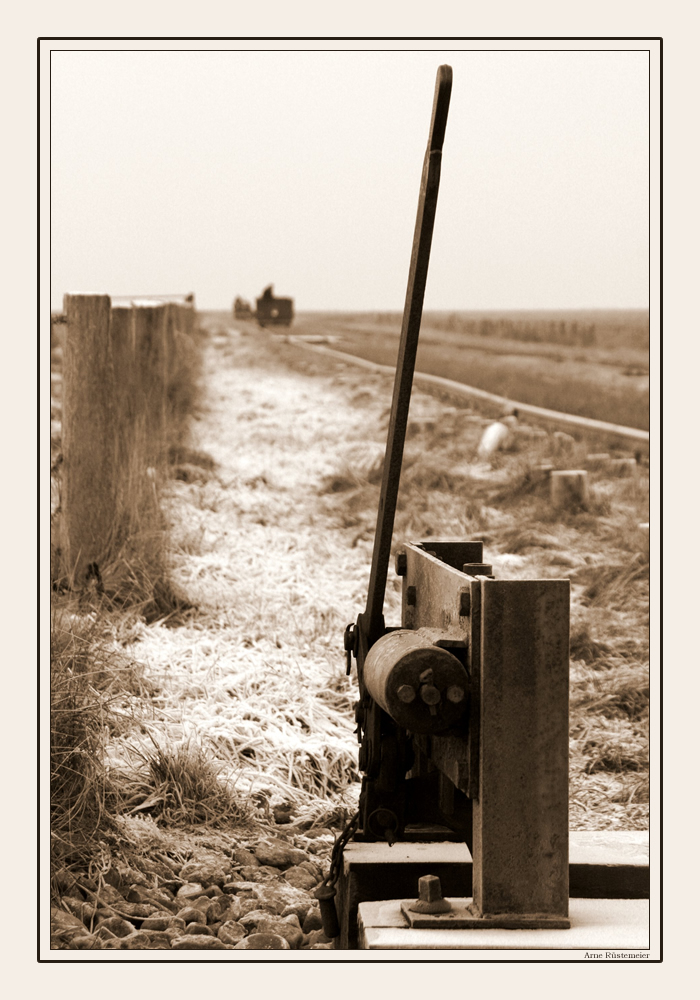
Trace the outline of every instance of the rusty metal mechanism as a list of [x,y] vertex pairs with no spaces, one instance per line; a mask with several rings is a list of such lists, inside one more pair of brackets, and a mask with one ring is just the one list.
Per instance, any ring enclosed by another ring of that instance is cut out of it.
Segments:
[[[396,571],[404,583],[401,627],[386,627],[383,608],[406,427],[438,192],[441,156],[452,82],[450,66],[439,67],[428,144],[425,157],[393,397],[366,609],[344,635],[348,672],[356,659],[360,697],[356,705],[359,764],[363,779],[354,841],[461,839],[473,855],[473,900],[468,914],[459,916],[470,926],[568,927],[568,684],[569,584],[567,580],[497,581],[483,558],[483,543],[477,540],[431,539],[403,545],[396,558]],[[421,898],[429,911],[441,894],[426,882]],[[420,919],[455,921],[455,913],[424,912]],[[413,923],[419,915],[408,908],[403,911]]]

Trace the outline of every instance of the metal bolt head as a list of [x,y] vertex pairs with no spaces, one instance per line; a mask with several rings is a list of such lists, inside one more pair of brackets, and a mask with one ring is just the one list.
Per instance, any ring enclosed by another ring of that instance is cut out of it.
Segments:
[[419,878],[418,885],[419,899],[426,902],[435,902],[443,899],[441,885],[439,877],[432,875],[428,875]]
[[395,566],[396,574],[399,576],[405,576],[407,571],[407,557],[405,551],[401,551],[396,554]]
[[436,706],[441,700],[441,694],[438,688],[431,684],[424,684],[420,690],[420,696],[424,703],[430,706]]
[[399,699],[406,704],[411,703],[416,697],[416,691],[410,684],[401,684],[396,692]]
[[465,694],[464,689],[458,685],[450,685],[447,690],[446,694],[448,701],[454,704],[458,704],[464,700]]
[[407,908],[411,911],[426,914],[437,914],[451,912],[452,904],[442,896],[440,880],[437,876],[429,875],[418,879],[419,898]]

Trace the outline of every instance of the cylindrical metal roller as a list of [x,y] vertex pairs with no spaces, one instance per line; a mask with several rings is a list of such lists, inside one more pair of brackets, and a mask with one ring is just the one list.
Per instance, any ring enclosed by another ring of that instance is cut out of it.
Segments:
[[417,734],[439,733],[455,724],[465,711],[468,699],[468,676],[464,667],[456,657],[446,649],[436,646],[416,631],[400,629],[386,634],[372,646],[364,662],[363,675],[364,682],[371,696],[400,726]]

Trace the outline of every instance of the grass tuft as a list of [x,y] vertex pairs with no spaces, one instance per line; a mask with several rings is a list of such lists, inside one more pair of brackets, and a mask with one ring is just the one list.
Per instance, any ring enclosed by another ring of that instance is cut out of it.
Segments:
[[67,863],[89,850],[97,832],[108,824],[116,793],[103,763],[106,734],[118,727],[118,720],[111,710],[110,701],[116,690],[140,690],[138,673],[118,657],[120,670],[114,671],[114,658],[103,642],[94,619],[53,615],[50,638],[51,648],[50,694],[51,714],[50,739],[50,797],[52,840],[51,845],[52,867]]
[[168,825],[205,823],[214,827],[244,819],[248,812],[239,797],[221,775],[210,754],[198,743],[191,739],[167,747],[151,736],[152,747],[142,747],[138,751],[142,764],[137,775],[129,780],[130,794],[124,804],[127,814],[146,813]]

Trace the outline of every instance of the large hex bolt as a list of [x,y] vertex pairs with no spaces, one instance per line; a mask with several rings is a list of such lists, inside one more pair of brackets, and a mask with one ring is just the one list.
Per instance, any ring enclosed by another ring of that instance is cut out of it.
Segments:
[[421,681],[420,694],[421,699],[429,708],[431,715],[437,714],[437,710],[436,706],[441,702],[441,694],[439,690],[433,683],[433,670],[429,668],[420,674],[419,680]]
[[450,902],[443,898],[440,880],[438,876],[428,875],[419,878],[418,883],[419,898],[409,907],[410,911],[427,914],[436,914],[448,912],[452,909]]

